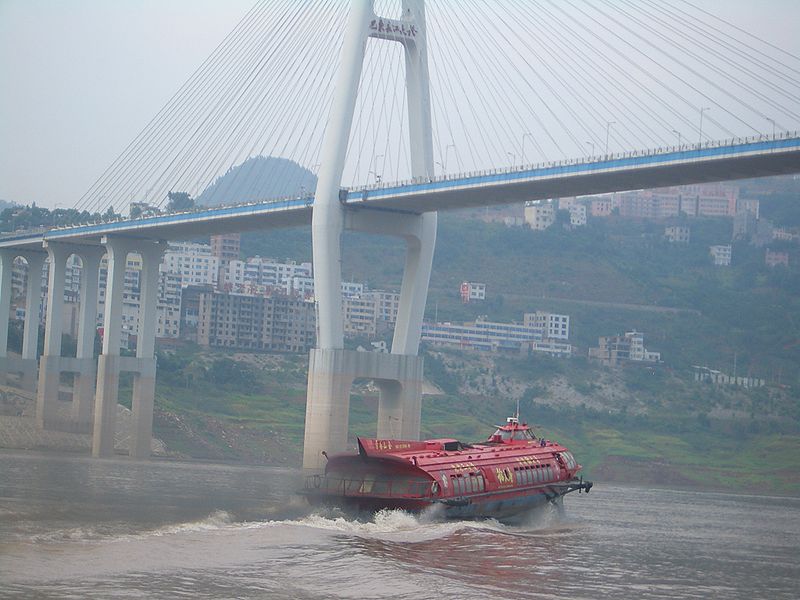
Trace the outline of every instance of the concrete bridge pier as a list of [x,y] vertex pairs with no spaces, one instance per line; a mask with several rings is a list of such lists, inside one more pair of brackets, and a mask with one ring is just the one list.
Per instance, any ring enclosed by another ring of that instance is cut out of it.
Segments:
[[74,422],[80,424],[81,428],[90,432],[93,426],[92,415],[96,384],[96,361],[94,355],[94,345],[97,328],[97,304],[99,293],[99,269],[105,250],[101,247],[83,247],[79,253],[82,264],[80,291],[79,322],[75,363],[78,368],[74,371],[73,396],[71,417]]
[[130,439],[130,455],[135,458],[146,458],[150,457],[152,437],[156,371],[155,342],[157,326],[157,310],[159,275],[159,269],[167,244],[156,243],[139,249],[139,253],[143,260],[143,267],[141,283],[141,302],[138,339],[137,343],[136,368],[133,385],[132,411],[134,419]]
[[[154,405],[156,368],[154,352],[156,327],[159,267],[166,243],[109,237],[102,238],[108,254],[108,271],[104,319],[103,351],[98,360],[97,383],[95,401],[92,455],[96,457],[113,457],[120,372],[134,372],[134,380],[132,406],[133,418],[130,440],[130,456],[138,458],[147,458],[150,454],[152,434],[152,418]],[[121,357],[120,352],[124,279],[128,253],[138,253],[142,258],[142,265],[140,299],[140,315],[136,357]]]
[[340,349],[311,349],[310,355],[303,466],[309,470],[323,470],[326,460],[322,454],[323,450],[330,454],[343,451],[347,444],[349,417],[349,404],[351,388],[355,379],[361,378],[374,380],[380,391],[378,415],[378,437],[390,439],[416,439],[419,435],[420,420],[419,416],[423,368],[423,358],[416,356],[371,353]]
[[[48,243],[46,247],[49,258],[47,314],[46,313],[44,351],[40,360],[39,379],[37,394],[37,424],[40,428],[85,433],[91,432],[91,400],[94,391],[95,365],[93,354],[97,306],[99,267],[103,252],[102,248],[84,245]],[[76,357],[62,357],[61,341],[63,330],[63,302],[67,259],[73,254],[81,258],[82,268],[79,332]],[[72,407],[68,418],[60,417],[57,411],[62,373],[73,373]],[[26,334],[28,326],[26,313]]]
[[43,354],[40,359],[37,395],[36,416],[37,426],[41,429],[57,428],[59,387],[62,370],[62,359],[61,355],[62,337],[63,302],[67,259],[74,251],[74,247],[56,243],[45,243],[49,261],[48,276],[48,291]]
[[42,271],[46,256],[45,252],[36,252],[30,251],[20,255],[26,260],[28,267],[28,272],[26,288],[25,316],[21,357],[21,363],[18,369],[21,375],[21,382],[22,388],[31,391],[36,391],[38,376],[38,347],[42,284]]
[[10,316],[10,310],[12,290],[12,274],[15,255],[14,251],[4,250],[0,252],[0,383],[6,383],[6,376],[10,369],[10,359],[7,354],[8,340],[8,324]]
[[[374,379],[380,390],[378,432],[379,437],[414,439],[419,437],[423,361],[417,354],[435,244],[437,217],[435,212],[420,214],[379,211],[346,207],[339,201],[339,191],[362,70],[366,43],[371,37],[403,45],[405,56],[410,150],[412,177],[425,179],[433,176],[433,152],[424,0],[402,0],[402,17],[405,25],[413,25],[419,34],[410,39],[370,30],[370,21],[374,22],[373,0],[353,0],[341,52],[340,69],[330,117],[323,143],[312,223],[315,295],[318,309],[318,348],[310,352],[304,448],[304,469],[319,470],[325,465],[321,452],[334,453],[344,451],[347,439],[350,389],[354,378]],[[397,322],[390,355],[347,351],[343,349],[341,282],[341,234],[345,228],[382,235],[402,236],[408,244]]]
[[[20,377],[20,387],[26,390],[35,391],[37,386],[39,314],[41,303],[41,275],[45,257],[43,252],[29,251],[19,252],[3,250],[0,254],[0,268],[3,272],[0,276],[0,327],[0,382],[6,383],[7,373],[17,373]],[[12,289],[11,281],[14,261],[19,256],[26,260],[29,271],[26,292],[26,313],[24,325],[21,357],[11,357],[7,355],[8,327]]]

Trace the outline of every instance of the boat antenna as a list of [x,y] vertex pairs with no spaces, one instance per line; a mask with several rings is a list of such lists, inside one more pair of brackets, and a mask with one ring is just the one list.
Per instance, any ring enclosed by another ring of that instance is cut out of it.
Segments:
[[517,397],[516,402],[516,412],[515,416],[517,420],[518,421],[519,421],[520,409],[520,399],[521,398]]

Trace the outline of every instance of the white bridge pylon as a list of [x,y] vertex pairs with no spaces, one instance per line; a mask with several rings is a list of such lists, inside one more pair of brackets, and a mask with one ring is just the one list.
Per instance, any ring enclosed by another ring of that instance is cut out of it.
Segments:
[[[430,212],[417,215],[347,209],[340,199],[340,189],[367,44],[372,39],[403,44],[405,51],[410,157],[413,177],[429,178],[433,176],[433,149],[424,0],[403,0],[400,20],[383,18],[375,14],[373,0],[353,0],[341,53],[340,68],[329,121],[324,138],[312,222],[314,281],[318,313],[318,347],[310,351],[303,465],[305,469],[318,470],[325,466],[322,452],[333,453],[343,451],[347,442],[350,389],[355,378],[374,379],[380,390],[377,431],[379,437],[417,439],[420,431],[422,364],[418,351],[436,237],[437,213]],[[403,237],[408,244],[397,319],[390,355],[384,355],[344,350],[341,287],[341,236],[345,229]]]

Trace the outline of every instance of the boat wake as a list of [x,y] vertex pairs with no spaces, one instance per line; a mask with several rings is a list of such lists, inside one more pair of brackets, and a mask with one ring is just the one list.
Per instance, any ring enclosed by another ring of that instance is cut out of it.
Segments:
[[410,541],[422,541],[441,538],[465,531],[485,531],[499,534],[518,535],[538,535],[573,529],[578,523],[564,515],[563,511],[551,506],[537,508],[526,514],[512,524],[500,522],[494,519],[476,520],[447,520],[441,515],[440,506],[418,514],[399,510],[385,509],[369,515],[354,516],[343,513],[339,509],[318,510],[299,518],[293,519],[264,521],[260,524],[249,524],[249,526],[272,527],[301,527],[333,532],[357,537],[382,538],[390,539],[400,537]]

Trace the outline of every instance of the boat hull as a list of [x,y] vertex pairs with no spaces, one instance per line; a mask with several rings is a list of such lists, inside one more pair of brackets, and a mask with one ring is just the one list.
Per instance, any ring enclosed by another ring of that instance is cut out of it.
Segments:
[[380,510],[402,510],[414,513],[418,513],[429,510],[435,510],[438,516],[449,519],[465,520],[482,519],[495,519],[503,521],[512,519],[551,502],[556,503],[566,494],[575,491],[590,490],[591,483],[576,480],[555,486],[549,486],[513,492],[481,494],[443,500],[431,498],[392,498],[363,495],[354,496],[320,492],[306,492],[305,495],[312,505],[332,506],[346,510],[361,512],[376,512]]

